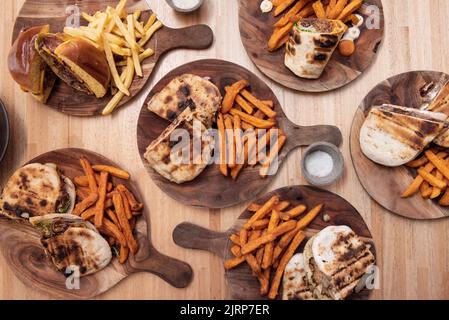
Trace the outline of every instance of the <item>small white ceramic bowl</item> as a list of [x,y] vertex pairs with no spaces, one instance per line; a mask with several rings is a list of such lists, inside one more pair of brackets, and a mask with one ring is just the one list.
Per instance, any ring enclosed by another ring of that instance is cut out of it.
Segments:
[[[302,172],[306,180],[312,185],[320,187],[326,186],[330,185],[334,183],[342,177],[344,170],[344,159],[342,154],[338,147],[332,144],[324,142],[320,142],[312,145],[306,150],[301,161],[301,166]],[[317,177],[312,175],[306,170],[306,166],[305,164],[307,157],[315,151],[322,151],[330,155],[333,161],[333,167],[332,172],[328,176],[324,177]]]
[[175,5],[172,0],[166,0],[166,1],[170,7],[171,7],[175,10],[179,12],[186,13],[192,12],[195,11],[201,7],[204,1],[205,0],[198,0],[198,4],[192,7],[193,8],[186,9],[180,8]]

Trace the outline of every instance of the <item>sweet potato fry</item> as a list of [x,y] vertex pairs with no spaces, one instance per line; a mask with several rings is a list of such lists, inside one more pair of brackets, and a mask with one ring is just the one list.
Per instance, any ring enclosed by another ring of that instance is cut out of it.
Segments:
[[319,1],[315,1],[312,6],[313,6],[314,11],[317,18],[322,19],[326,19],[326,12],[324,8],[323,3],[322,4],[321,0],[317,0]]
[[271,270],[271,268],[270,268],[263,270],[262,274],[258,277],[258,278],[260,285],[260,294],[262,297],[267,295],[269,290],[269,285]]
[[326,9],[326,18],[329,18],[330,16],[331,11],[334,9],[337,2],[337,0],[330,0],[328,5]]
[[119,193],[115,193],[113,196],[113,201],[117,216],[120,223],[121,228],[124,234],[127,241],[127,245],[132,253],[135,254],[137,253],[138,247],[136,240],[135,240],[130,226],[124,210],[124,206],[123,201]]
[[225,114],[229,112],[232,108],[234,104],[236,98],[240,92],[242,90],[250,84],[247,80],[241,80],[231,85],[227,91],[222,103],[221,112],[221,113]]
[[242,90],[241,95],[265,114],[270,118],[275,118],[277,114],[276,112],[271,109],[273,108],[268,107],[268,106],[258,99],[248,91],[246,90]]
[[346,6],[338,16],[336,19],[344,21],[348,17],[353,13],[359,9],[362,5],[363,4],[363,0],[354,0],[350,2],[348,6]]
[[123,192],[126,196],[127,201],[128,200],[130,207],[132,211],[137,212],[141,211],[143,208],[143,204],[138,201],[137,200],[134,195],[125,185],[121,184],[120,183],[117,187],[117,189],[119,192]]
[[121,246],[120,249],[119,263],[122,264],[123,264],[127,261],[129,254],[129,248],[126,246]]
[[287,221],[293,219],[297,217],[306,211],[307,207],[303,205],[299,205],[294,208],[284,213],[281,213],[281,219],[285,221]]
[[80,163],[88,180],[89,184],[89,188],[91,191],[92,192],[96,193],[98,188],[97,185],[94,172],[91,165],[87,159],[83,157],[83,158],[80,159]]
[[316,217],[321,211],[324,206],[325,205],[322,204],[318,205],[311,210],[301,219],[297,222],[297,227],[301,230],[305,229]]
[[279,28],[284,26],[289,22],[290,18],[294,16],[298,13],[299,13],[302,8],[308,3],[312,0],[299,0],[283,17],[274,24],[274,27]]
[[420,189],[420,187],[424,181],[425,180],[421,177],[423,176],[418,175],[413,181],[407,189],[407,190],[404,191],[401,196],[403,198],[407,198],[412,196],[417,193]]
[[99,229],[102,225],[104,216],[105,204],[107,188],[107,185],[109,174],[108,172],[102,171],[100,175],[100,183],[98,189],[98,200],[96,204],[95,211],[96,209],[95,220],[95,226]]
[[225,129],[224,118],[223,116],[220,112],[218,115],[217,122],[217,126],[219,131],[220,157],[220,163],[219,165],[221,173],[225,176],[228,176],[228,170],[226,158],[226,134]]
[[432,188],[428,182],[426,181],[425,181],[421,184],[420,188],[421,196],[426,199],[429,198],[432,192]]
[[238,106],[239,106],[247,113],[251,115],[254,111],[254,108],[240,95],[239,94],[236,98],[235,102],[236,102]]
[[330,11],[328,19],[337,19],[342,12],[345,8],[348,2],[348,0],[338,0],[334,8]]
[[123,190],[117,189],[119,193],[122,198],[124,206],[125,213],[128,220],[130,220],[133,216],[133,214],[132,214],[129,202],[125,193]]
[[244,121],[257,128],[264,129],[269,129],[273,127],[276,123],[272,121],[259,119],[245,113],[237,110],[235,109],[231,109],[230,112],[233,115],[237,115],[242,119],[240,120]]
[[240,257],[241,255],[241,250],[240,246],[235,245],[233,246],[232,246],[230,250],[232,254],[236,257]]
[[414,160],[406,164],[407,167],[413,168],[417,168],[421,167],[425,165],[429,162],[428,158],[426,156],[422,156],[421,158]]
[[[290,204],[290,202],[286,201],[282,201],[280,202],[274,206],[274,209],[280,212],[281,212],[287,208]],[[257,204],[253,203],[247,207],[247,211],[254,212],[255,212],[261,208],[261,206]]]
[[78,176],[73,179],[74,184],[79,187],[89,187],[89,182],[87,178],[87,176]]
[[[268,242],[265,246],[263,258],[262,263],[262,268],[265,269],[269,268],[271,266],[273,254],[274,244],[273,242]],[[275,210],[273,210],[268,227],[267,232],[272,232],[277,226],[279,224],[280,218],[279,212]]]
[[[435,199],[441,195],[443,189],[437,188],[439,187],[434,187],[432,193],[430,197],[430,199]],[[436,176],[437,179],[439,180],[443,180],[444,178],[441,172],[437,171]]]
[[99,172],[103,171],[107,172],[113,176],[121,179],[128,180],[130,179],[130,174],[127,172],[121,169],[115,167],[104,165],[95,165],[91,167],[94,169],[92,170]]
[[96,212],[96,208],[94,207],[92,207],[86,210],[81,214],[81,218],[86,221],[91,220],[91,218],[95,217]]
[[80,216],[81,214],[96,203],[98,199],[98,193],[91,193],[89,196],[77,204],[76,205],[72,213],[74,215]]
[[232,269],[236,267],[245,261],[245,256],[242,256],[227,260],[224,262],[224,266],[225,270],[227,270]]
[[278,6],[287,0],[272,0],[273,6],[277,7]]
[[275,275],[272,281],[270,290],[268,296],[269,299],[274,299],[277,297],[280,284],[285,268],[299,246],[305,238],[305,234],[300,231],[296,235],[290,244],[288,248],[282,257],[276,270]]
[[430,150],[426,150],[425,154],[429,160],[443,175],[446,179],[449,179],[449,168],[444,160],[440,158],[434,153]]
[[77,196],[81,201],[88,197],[90,194],[90,189],[86,187],[79,187],[77,188],[76,189],[76,194]]
[[242,247],[242,254],[248,254],[256,250],[261,246],[269,242],[275,241],[278,237],[292,230],[296,227],[296,221],[289,221],[281,224],[272,231],[267,233],[259,238],[254,240],[250,241]]
[[273,206],[277,204],[279,201],[279,196],[273,196],[252,216],[244,225],[244,229],[248,230],[251,229],[253,223],[258,220],[262,219],[269,213],[270,213],[273,208]]
[[246,122],[242,121],[241,123],[242,129],[246,131],[247,130],[254,130],[254,126],[251,125]]
[[294,3],[297,0],[285,0],[287,1],[283,1],[280,5],[276,7],[274,14],[276,16],[278,16]]
[[244,229],[240,230],[239,234],[239,238],[240,246],[242,246],[246,244],[248,240],[248,230]]
[[230,115],[225,115],[224,119],[226,134],[226,147],[228,157],[227,166],[231,169],[235,167],[236,161],[236,147],[235,143],[234,134],[233,117],[229,116]]
[[235,244],[236,245],[241,246],[240,241],[239,235],[233,234],[231,234],[229,238],[231,242]]
[[286,35],[287,37],[289,33],[292,29],[294,25],[294,22],[290,21],[284,26],[280,28],[276,28],[273,33],[268,42],[268,50],[271,51],[275,51],[277,47],[278,49],[279,47],[279,43]]
[[[302,9],[298,14],[290,18],[290,22],[294,24],[296,23],[303,18],[306,18],[310,16],[314,15],[314,10],[312,4],[313,3],[310,3]],[[293,25],[292,26],[293,28]]]
[[125,246],[126,246],[126,239],[125,237],[118,227],[118,226],[108,219],[105,218],[100,229],[103,228],[107,230],[114,235],[114,236],[120,244],[120,245]]
[[447,185],[443,180],[439,179],[435,176],[426,171],[424,168],[422,168],[418,170],[419,175],[432,186],[435,187],[442,189],[446,187]]
[[266,228],[269,224],[270,219],[263,219],[255,221],[252,225],[252,229],[257,230],[262,230]]
[[273,162],[278,156],[284,145],[286,141],[286,136],[282,135],[281,134],[271,149],[269,154],[267,158],[264,162],[259,172],[260,176],[265,178],[268,174]]
[[255,212],[261,208],[261,206],[255,203],[251,203],[247,208],[246,210],[250,212]]
[[109,209],[106,210],[107,215],[112,222],[118,226],[120,226],[120,224],[116,214],[111,210]]
[[447,188],[444,194],[441,198],[438,203],[442,206],[445,207],[449,206],[449,188]]

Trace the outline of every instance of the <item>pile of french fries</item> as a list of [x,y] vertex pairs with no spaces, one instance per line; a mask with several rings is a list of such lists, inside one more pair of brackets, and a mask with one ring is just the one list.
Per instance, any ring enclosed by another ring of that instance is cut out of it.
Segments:
[[430,149],[424,152],[424,155],[416,160],[409,162],[406,166],[417,169],[418,175],[406,190],[401,195],[404,199],[412,196],[419,192],[424,199],[436,199],[440,197],[438,203],[442,206],[449,206],[449,151],[439,151],[435,149]]
[[[261,177],[266,177],[269,173],[270,166],[276,158],[282,149],[286,141],[286,137],[282,130],[278,129],[276,118],[277,114],[274,110],[274,102],[270,100],[261,100],[257,98],[248,90],[249,82],[246,80],[241,80],[226,88],[226,93],[217,120],[220,143],[220,171],[225,176],[231,176],[235,181],[244,167],[248,165],[255,166],[260,162],[261,166],[259,173]],[[271,144],[269,152],[263,153],[267,148]]]
[[[130,96],[129,90],[134,80],[134,76],[143,77],[143,72],[141,64],[145,59],[154,55],[154,50],[150,48],[144,49],[145,45],[149,42],[152,37],[163,25],[157,18],[156,14],[151,15],[146,23],[139,21],[141,15],[141,11],[137,11],[131,14],[126,14],[125,8],[128,0],[120,0],[116,8],[107,7],[105,11],[99,11],[92,15],[83,12],[82,16],[88,23],[88,25],[77,28],[68,27],[64,28],[64,34],[68,36],[81,38],[88,42],[105,53],[110,69],[112,75],[111,90],[113,97],[103,111],[103,115],[111,114],[125,96]],[[118,69],[122,70],[120,75]]]
[[297,250],[299,246],[305,238],[304,230],[317,216],[321,211],[324,205],[319,205],[315,207],[298,220],[297,218],[307,210],[306,206],[301,204],[289,209],[291,203],[287,201],[281,201],[278,196],[274,196],[262,205],[252,203],[247,209],[248,212],[254,212],[251,218],[244,224],[242,229],[237,233],[231,235],[229,239],[233,244],[230,250],[235,258],[225,261],[224,266],[226,270],[232,269],[246,262],[260,283],[260,296],[268,296],[269,299],[276,299],[284,271],[288,263]]
[[354,13],[363,5],[363,0],[277,0],[272,0],[272,2],[275,7],[274,15],[277,17],[286,11],[287,11],[274,25],[274,31],[268,42],[268,47],[269,51],[275,51],[287,43],[289,36],[289,34],[295,24],[300,20],[304,18],[315,17],[322,19],[327,19],[340,20],[346,23],[347,21],[351,20],[353,24],[357,24],[358,20]]
[[134,236],[134,232],[136,225],[136,218],[142,214],[143,204],[137,201],[134,195],[125,185],[121,184],[115,186],[110,178],[113,177],[125,180],[130,180],[130,174],[121,169],[104,165],[91,165],[89,161],[85,158],[81,158],[80,163],[84,171],[84,175],[75,177],[73,181],[76,187],[77,203],[72,214],[80,216],[86,221],[92,222],[101,234],[105,237],[112,248],[115,249],[120,263],[123,264],[128,260],[129,253],[136,254],[138,250],[138,244]]

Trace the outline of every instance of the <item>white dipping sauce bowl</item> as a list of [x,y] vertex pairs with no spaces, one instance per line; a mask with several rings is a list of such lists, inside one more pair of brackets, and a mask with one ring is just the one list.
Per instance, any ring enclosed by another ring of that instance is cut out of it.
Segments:
[[[344,170],[344,159],[342,154],[338,147],[332,144],[324,142],[318,142],[308,147],[305,152],[301,161],[301,166],[302,172],[305,178],[310,184],[318,187],[331,185],[341,178],[343,174]],[[333,161],[333,168],[331,172],[328,176],[322,177],[314,176],[309,173],[306,168],[306,161],[307,157],[317,151],[321,151],[326,153],[330,155]]]
[[180,8],[175,5],[172,0],[166,0],[167,4],[175,10],[179,12],[186,13],[192,12],[195,11],[201,7],[204,2],[204,0],[199,0],[198,3],[198,4],[191,8],[187,9]]

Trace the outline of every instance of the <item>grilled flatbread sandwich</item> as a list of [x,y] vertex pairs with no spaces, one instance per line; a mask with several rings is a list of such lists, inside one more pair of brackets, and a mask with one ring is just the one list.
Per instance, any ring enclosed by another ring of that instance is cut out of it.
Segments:
[[46,253],[51,259],[56,268],[67,276],[71,275],[75,270],[76,267],[82,277],[96,272],[102,269],[108,265],[112,258],[112,254],[110,246],[91,223],[84,221],[81,217],[65,214],[51,214],[43,216],[30,218],[30,223],[42,233],[41,242]]
[[[439,92],[427,108],[426,110],[434,112],[443,113],[449,116],[449,82],[443,86]],[[449,148],[449,129],[445,129],[437,138],[432,142],[442,147]]]
[[153,169],[168,180],[179,184],[193,180],[206,168],[210,161],[215,145],[215,140],[213,136],[206,133],[207,127],[196,116],[196,112],[193,112],[190,108],[186,108],[178,117],[160,136],[160,137],[152,142],[145,153],[145,158]]
[[294,255],[288,263],[285,269],[283,279],[283,300],[313,300],[314,296],[308,281],[307,276],[304,265],[304,255],[301,253]]
[[324,299],[343,300],[350,296],[363,278],[371,266],[375,264],[375,259],[368,245],[347,226],[330,226],[321,231],[307,242],[304,251],[304,266],[307,276],[308,281],[316,299]]
[[370,112],[363,125],[360,132],[360,143],[362,151],[369,159],[379,164],[390,167],[397,167],[405,164],[413,160],[439,135],[448,127],[446,121],[448,117],[445,114],[391,105],[374,106]]
[[211,82],[201,77],[190,74],[185,74],[175,78],[160,92],[153,97],[148,104],[148,109],[162,118],[172,122],[180,115],[182,111],[189,107],[192,111],[196,111],[197,118],[203,122],[207,128],[211,128],[216,113],[219,109],[221,105],[222,97],[218,88]]
[[34,163],[25,166],[17,170],[8,180],[3,190],[0,200],[0,214],[12,219],[29,219],[30,217],[41,216],[51,213],[71,213],[74,207],[76,198],[74,185],[71,180],[59,173],[55,164],[44,164]]
[[292,30],[286,46],[285,63],[286,67],[299,77],[309,79],[316,79],[320,78],[330,59],[347,29],[347,26],[342,22],[338,20],[334,20],[311,18],[303,19],[296,23]]

